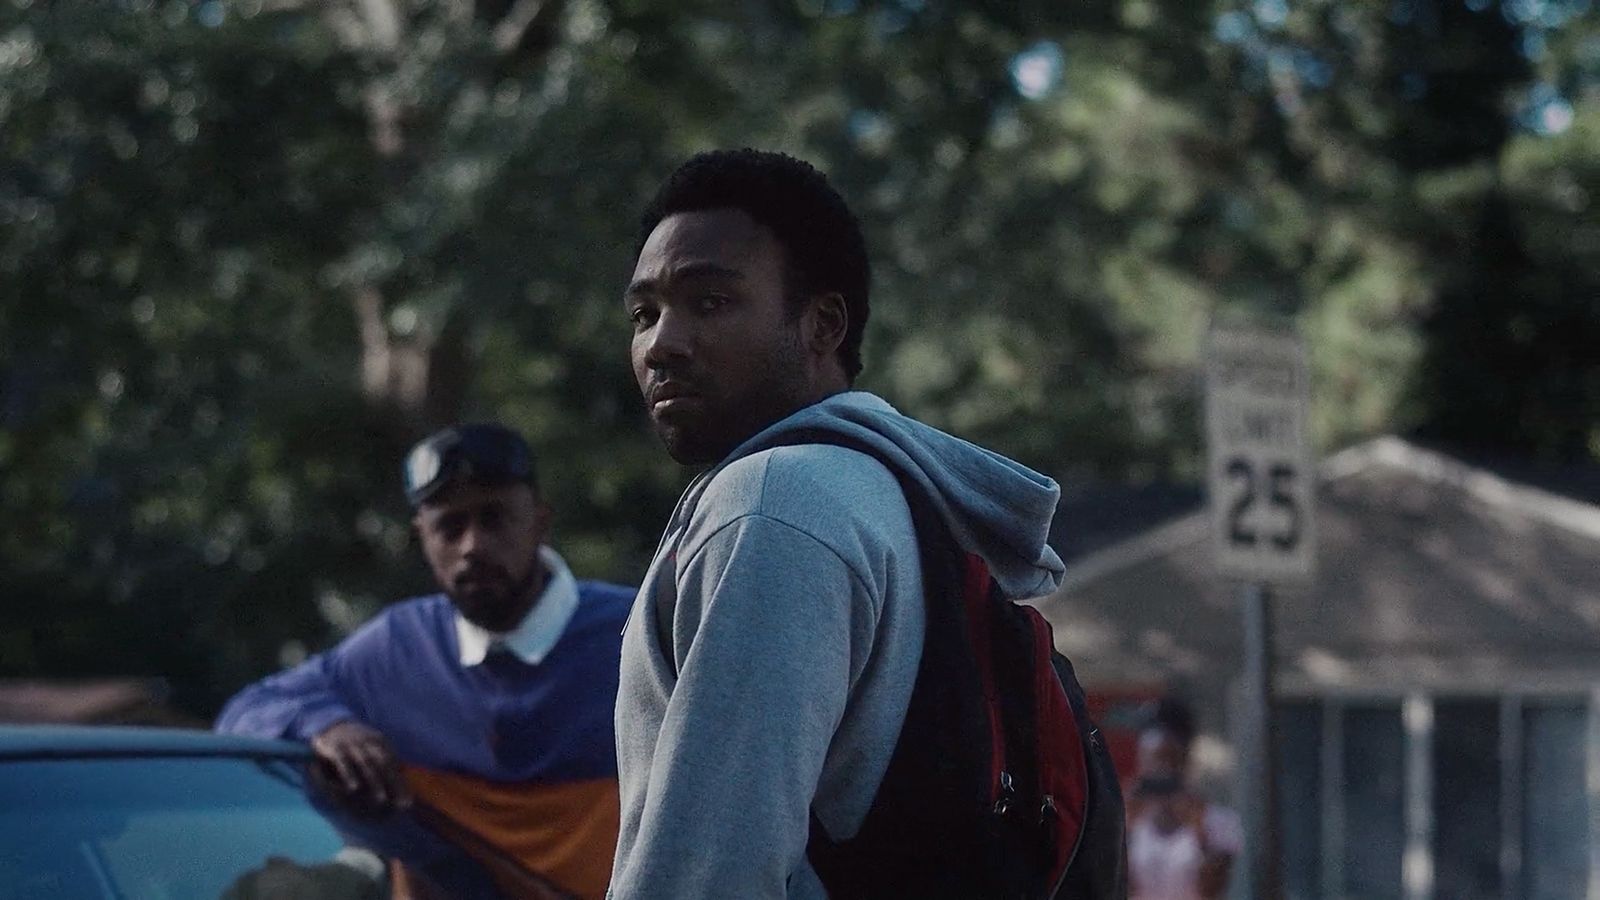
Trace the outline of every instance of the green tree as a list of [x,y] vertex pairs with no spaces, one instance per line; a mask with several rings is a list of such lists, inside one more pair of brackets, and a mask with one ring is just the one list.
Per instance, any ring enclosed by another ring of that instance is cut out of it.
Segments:
[[547,482],[576,565],[588,572],[624,571],[653,545],[652,529],[676,490],[677,470],[649,455],[624,366],[614,278],[635,199],[674,150],[664,123],[693,126],[694,102],[677,109],[647,76],[678,64],[680,34],[646,13],[637,24],[599,4],[552,4],[557,19],[505,25],[530,9],[514,3],[497,19],[450,20],[443,5],[404,6],[405,44],[367,43],[338,24],[339,8],[171,3],[162,7],[110,3],[0,6],[8,78],[0,86],[1,279],[13,293],[0,311],[6,415],[0,458],[7,471],[1,551],[8,595],[3,660],[10,672],[162,672],[177,677],[183,702],[203,706],[301,641],[317,646],[388,599],[423,587],[394,480],[400,453],[423,429],[456,416],[500,414],[530,432],[545,453]]
[[1566,456],[1597,453],[1593,333],[1600,240],[1587,209],[1600,184],[1595,16],[1564,0],[1089,1],[1084,3],[803,0],[737,5],[639,0],[89,0],[69,4],[0,0],[0,590],[0,666],[9,673],[149,673],[173,676],[181,702],[203,710],[240,682],[334,638],[386,601],[425,588],[394,474],[406,444],[446,419],[498,416],[527,432],[538,449],[562,547],[581,574],[636,579],[684,477],[648,435],[628,368],[621,302],[639,205],[677,161],[711,145],[786,149],[826,168],[863,218],[877,274],[863,383],[914,414],[1065,477],[1193,477],[1198,457],[1198,360],[1205,324],[1216,315],[1295,315],[1311,339],[1319,390],[1315,421],[1324,445],[1411,425],[1443,439]]

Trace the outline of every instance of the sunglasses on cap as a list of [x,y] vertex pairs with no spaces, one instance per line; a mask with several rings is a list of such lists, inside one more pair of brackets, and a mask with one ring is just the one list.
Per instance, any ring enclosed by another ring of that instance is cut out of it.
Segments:
[[535,475],[531,450],[521,436],[505,427],[491,424],[470,424],[446,428],[422,440],[408,453],[403,468],[404,487],[407,499],[413,507],[421,505],[445,485],[458,480],[477,481],[492,483],[519,482],[534,483]]

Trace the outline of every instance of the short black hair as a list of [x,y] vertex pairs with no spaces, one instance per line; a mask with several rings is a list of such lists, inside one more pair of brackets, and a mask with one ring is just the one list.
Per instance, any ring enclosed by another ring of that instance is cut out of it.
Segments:
[[1155,702],[1149,710],[1141,731],[1160,730],[1172,735],[1180,744],[1187,747],[1192,743],[1197,733],[1196,719],[1192,710],[1186,702],[1177,697],[1165,696]]
[[869,313],[870,267],[860,223],[824,175],[806,162],[781,153],[748,149],[704,151],[683,163],[667,178],[643,212],[635,249],[635,257],[659,223],[673,214],[713,209],[739,209],[772,232],[784,250],[792,301],[822,293],[840,293],[845,303],[849,321],[839,353],[847,376],[852,382],[861,369],[861,343]]

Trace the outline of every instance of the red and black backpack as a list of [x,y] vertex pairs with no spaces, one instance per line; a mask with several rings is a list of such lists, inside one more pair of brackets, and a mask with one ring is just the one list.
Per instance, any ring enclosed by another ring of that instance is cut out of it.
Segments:
[[953,900],[1097,900],[1126,897],[1125,823],[1120,783],[1102,737],[1088,716],[1084,694],[1067,659],[1055,651],[1050,626],[1034,608],[1012,602],[1002,594],[981,557],[962,551],[922,488],[871,447],[836,433],[810,430],[785,438],[784,443],[826,443],[858,450],[882,462],[899,479],[915,524],[922,560],[927,625],[924,647],[906,718],[885,776],[856,836],[835,842],[812,814],[808,858],[833,900],[886,900],[890,898],[949,898]]

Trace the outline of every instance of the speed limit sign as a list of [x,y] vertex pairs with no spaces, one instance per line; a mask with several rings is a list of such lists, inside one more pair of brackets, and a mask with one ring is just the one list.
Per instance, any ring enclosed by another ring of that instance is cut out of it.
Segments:
[[1308,438],[1309,386],[1304,344],[1292,333],[1219,327],[1210,332],[1206,360],[1206,415],[1208,442],[1208,483],[1216,557],[1220,572],[1246,580],[1271,583],[1306,580],[1312,574],[1315,555],[1315,460]]

